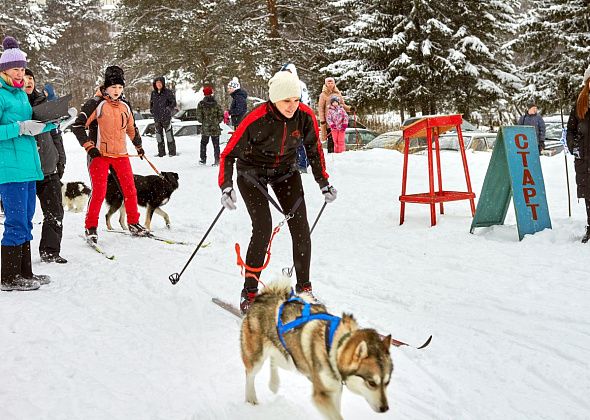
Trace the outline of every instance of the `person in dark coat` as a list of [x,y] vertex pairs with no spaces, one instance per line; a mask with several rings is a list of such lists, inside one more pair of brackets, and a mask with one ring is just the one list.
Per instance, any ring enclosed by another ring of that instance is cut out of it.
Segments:
[[232,99],[229,111],[230,116],[233,127],[235,131],[247,112],[247,99],[248,95],[246,91],[242,89],[239,81],[237,77],[234,77],[228,84],[228,91]]
[[522,125],[533,126],[535,129],[537,137],[539,153],[544,149],[545,134],[546,132],[545,125],[544,121],[542,117],[538,112],[538,108],[535,99],[531,98],[527,103],[527,113],[523,115],[519,118],[518,125]]
[[220,124],[223,120],[224,115],[222,109],[213,96],[213,89],[207,86],[202,89],[205,96],[203,100],[199,102],[196,112],[196,118],[201,124],[200,164],[206,165],[206,152],[208,143],[210,137],[212,142],[214,151],[214,166],[219,165],[220,153],[219,141],[221,132]]
[[56,101],[58,98],[55,92],[55,90],[52,84],[47,82],[44,86],[43,92],[45,96],[46,96],[48,101],[53,102],[51,101]]
[[153,82],[153,90],[151,94],[150,105],[150,111],[153,116],[155,124],[156,136],[158,147],[158,156],[162,157],[166,155],[164,140],[164,131],[166,134],[166,138],[168,145],[168,150],[169,156],[176,156],[176,148],[174,136],[172,131],[171,120],[176,108],[176,100],[174,92],[165,87],[165,77],[156,77]]
[[589,110],[590,74],[590,67],[589,65],[584,74],[583,81],[583,86],[579,94],[575,105],[572,110],[568,121],[566,139],[568,148],[575,158],[574,163],[576,175],[577,192],[578,198],[585,199],[587,218],[586,232],[582,239],[582,243],[587,243],[590,238],[590,114]]
[[[41,261],[46,262],[67,263],[67,260],[60,256],[63,227],[62,225],[64,214],[60,181],[65,170],[66,158],[62,137],[59,130],[55,129],[50,132],[41,133],[35,137],[37,143],[44,179],[36,182],[36,192],[44,216],[39,250]],[[34,107],[49,100],[46,96],[35,89],[35,80],[33,72],[28,67],[25,71],[25,92],[27,93],[30,105]]]
[[237,198],[232,179],[234,163],[237,169],[237,185],[250,217],[252,225],[252,234],[246,255],[244,287],[241,293],[240,310],[244,313],[248,310],[257,293],[259,276],[272,232],[272,219],[269,203],[268,186],[272,188],[279,203],[285,214],[289,214],[288,224],[292,240],[293,260],[297,277],[296,292],[312,295],[312,287],[310,277],[311,241],[301,176],[297,164],[297,148],[303,141],[315,180],[328,203],[336,200],[337,192],[329,183],[322,148],[318,134],[318,124],[313,110],[300,102],[301,86],[298,77],[289,72],[279,71],[269,81],[269,101],[257,107],[248,114],[234,133],[221,155],[218,181],[222,192],[221,204],[228,210],[236,209]]

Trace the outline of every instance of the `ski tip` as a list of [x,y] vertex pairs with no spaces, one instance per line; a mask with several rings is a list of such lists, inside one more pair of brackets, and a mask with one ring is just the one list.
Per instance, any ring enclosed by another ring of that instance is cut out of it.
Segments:
[[422,349],[428,346],[430,343],[432,339],[432,335],[430,335],[430,336],[426,341],[426,342],[419,347],[416,348],[418,349]]

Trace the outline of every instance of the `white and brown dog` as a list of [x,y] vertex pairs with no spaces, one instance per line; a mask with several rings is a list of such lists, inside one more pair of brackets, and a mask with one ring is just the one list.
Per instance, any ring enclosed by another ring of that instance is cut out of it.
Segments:
[[343,384],[351,391],[364,397],[374,411],[383,413],[389,409],[386,391],[391,379],[393,365],[390,353],[391,336],[383,337],[372,329],[359,329],[352,315],[345,314],[340,318],[328,314],[324,305],[316,303],[307,297],[293,297],[289,281],[272,282],[256,298],[242,322],[240,342],[242,358],[246,372],[246,401],[252,404],[258,404],[255,388],[255,377],[262,367],[265,360],[270,357],[271,374],[269,388],[276,393],[279,387],[278,367],[289,369],[295,368],[312,382],[314,404],[326,419],[342,419],[340,406]]

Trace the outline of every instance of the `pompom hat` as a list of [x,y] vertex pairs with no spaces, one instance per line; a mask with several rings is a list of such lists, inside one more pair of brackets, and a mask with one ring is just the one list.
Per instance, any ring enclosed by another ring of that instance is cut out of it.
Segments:
[[271,102],[275,103],[286,99],[295,97],[300,98],[301,96],[301,89],[300,80],[293,73],[286,71],[279,71],[269,80],[269,97]]
[[19,49],[19,45],[16,39],[10,36],[6,36],[3,41],[2,45],[4,50],[0,58],[0,71],[4,71],[13,68],[27,68],[27,63],[26,54]]
[[205,96],[209,96],[213,94],[213,89],[211,87],[207,86],[203,88],[203,93]]
[[233,77],[231,81],[228,84],[228,88],[237,89],[235,90],[240,89],[241,86],[237,77]]

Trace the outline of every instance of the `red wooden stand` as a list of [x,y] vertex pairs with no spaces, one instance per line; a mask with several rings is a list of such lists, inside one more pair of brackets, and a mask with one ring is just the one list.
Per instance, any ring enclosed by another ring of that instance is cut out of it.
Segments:
[[[474,201],[475,195],[472,191],[461,128],[462,115],[445,115],[443,116],[427,116],[406,127],[402,127],[405,145],[404,150],[404,161],[401,194],[399,198],[401,203],[400,214],[400,225],[404,223],[405,209],[405,203],[417,203],[430,204],[431,216],[431,226],[436,225],[436,219],[435,202],[440,204],[440,213],[444,214],[443,202],[449,201],[470,200],[472,217],[475,213],[475,206]],[[452,129],[456,130],[458,137],[467,186],[467,192],[443,191],[440,158],[439,135]],[[429,187],[429,193],[406,194],[407,170],[410,140],[414,138],[427,138],[427,144]],[[433,161],[433,142],[436,155],[438,191],[435,191],[434,184]]]

